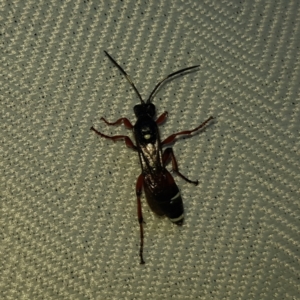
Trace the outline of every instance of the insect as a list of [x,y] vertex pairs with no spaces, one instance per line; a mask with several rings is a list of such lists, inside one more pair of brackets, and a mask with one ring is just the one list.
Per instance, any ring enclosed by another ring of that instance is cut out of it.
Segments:
[[143,252],[144,240],[143,221],[141,201],[142,189],[144,191],[147,202],[153,212],[161,216],[165,215],[174,223],[178,225],[182,225],[184,217],[184,211],[183,204],[180,192],[171,174],[166,168],[166,165],[171,159],[173,172],[189,183],[197,185],[198,181],[194,181],[190,180],[180,173],[174,153],[171,147],[167,148],[163,151],[161,148],[174,142],[177,136],[184,135],[189,135],[205,126],[214,117],[210,117],[197,127],[191,130],[183,131],[173,134],[161,142],[158,126],[162,124],[166,119],[168,114],[165,110],[155,121],[154,119],[156,112],[155,106],[151,101],[160,86],[170,78],[187,71],[199,67],[199,65],[185,68],[172,73],[157,83],[146,102],[143,100],[139,92],[130,77],[116,61],[105,51],[104,51],[113,64],[123,73],[139,98],[141,103],[134,106],[134,111],[137,121],[133,126],[127,118],[121,118],[114,122],[108,122],[104,117],[100,118],[108,125],[118,125],[122,124],[128,129],[132,129],[136,144],[127,136],[123,135],[108,136],[98,131],[93,127],[89,128],[100,136],[115,141],[120,140],[124,140],[127,147],[131,148],[138,153],[142,171],[137,180],[136,185],[137,209],[138,220],[140,228],[140,248],[139,253],[140,259],[140,263],[144,265]]

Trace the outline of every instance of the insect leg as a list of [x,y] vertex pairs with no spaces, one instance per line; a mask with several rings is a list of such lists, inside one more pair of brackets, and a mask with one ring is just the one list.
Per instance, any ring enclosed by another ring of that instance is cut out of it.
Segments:
[[166,111],[163,113],[157,118],[156,123],[157,125],[161,125],[166,119],[168,115],[168,112]]
[[130,121],[126,118],[121,118],[114,122],[109,122],[104,118],[102,116],[101,120],[102,120],[108,125],[120,125],[122,123],[124,124],[125,128],[130,129],[134,128],[133,127],[133,126]]
[[94,131],[97,134],[102,137],[113,140],[114,142],[118,140],[123,139],[125,140],[125,143],[127,147],[132,149],[136,151],[137,151],[137,147],[136,147],[128,136],[120,135],[112,136],[108,136],[98,131],[93,127],[89,128]]
[[173,134],[167,138],[162,142],[162,146],[174,142],[175,138],[180,135],[189,135],[194,132],[204,127],[209,121],[213,119],[212,115],[210,118],[209,118],[200,125],[194,129],[193,130],[183,131]]
[[176,159],[172,148],[166,148],[163,153],[163,157],[162,158],[164,166],[166,165],[170,157],[172,161],[172,170],[183,179],[188,182],[193,184],[198,185],[198,180],[194,181],[190,180],[184,176],[184,175],[179,172],[177,161]]
[[140,174],[137,180],[136,185],[137,206],[137,210],[139,226],[140,226],[140,249],[139,253],[140,257],[140,263],[143,264],[145,263],[143,257],[143,244],[144,240],[143,227],[143,219],[142,212],[141,199],[142,190],[144,179],[144,175],[142,174]]

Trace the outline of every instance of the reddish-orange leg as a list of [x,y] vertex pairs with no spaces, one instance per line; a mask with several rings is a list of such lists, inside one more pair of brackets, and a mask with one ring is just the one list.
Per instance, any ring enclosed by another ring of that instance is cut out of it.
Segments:
[[102,116],[101,120],[102,120],[108,125],[119,125],[123,123],[125,127],[125,128],[130,129],[134,128],[133,127],[133,126],[130,121],[126,118],[121,118],[114,122],[109,122],[104,118]]
[[144,175],[142,174],[140,174],[137,180],[136,185],[137,206],[138,222],[139,222],[140,230],[140,249],[139,253],[140,257],[140,263],[142,264],[146,263],[145,262],[143,258],[143,246],[144,242],[143,223],[142,209],[141,202],[141,197],[144,180]]
[[[170,158],[171,158],[172,164],[172,170],[183,179],[188,182],[196,185],[198,184],[198,180],[194,181],[190,180],[180,173],[176,159],[172,148],[166,148],[164,152],[163,153],[163,158],[162,158],[164,166],[165,166]],[[180,135],[189,135],[198,130],[204,127],[209,121],[213,119],[213,117],[210,117],[200,125],[194,129],[193,130],[183,131],[174,134],[165,139],[162,143],[162,146],[169,144],[175,141],[175,138]],[[162,119],[162,123],[166,117],[166,113],[162,114],[156,122],[160,119]]]
[[106,135],[98,131],[93,127],[89,128],[94,131],[97,134],[102,137],[113,140],[114,142],[118,140],[124,139],[125,143],[127,147],[132,149],[136,151],[137,151],[137,149],[136,147],[128,136],[123,135],[109,136]]
[[168,115],[168,112],[166,111],[163,113],[157,118],[156,123],[157,125],[161,125],[166,119]]
[[[90,129],[97,133],[99,136],[109,139],[113,140],[114,142],[118,140],[124,139],[126,146],[136,151],[137,149],[136,147],[128,136],[120,135],[112,136],[108,136],[98,131],[93,127],[90,128]],[[121,118],[114,122],[109,122],[104,118],[102,116],[101,120],[102,120],[108,125],[119,125],[123,123],[126,129],[132,129],[133,127],[133,126],[130,121],[126,118]]]
[[212,115],[210,118],[209,118],[200,125],[194,129],[193,130],[183,131],[173,134],[167,138],[162,142],[162,146],[169,144],[173,142],[174,142],[175,138],[180,135],[189,135],[194,132],[204,127],[209,121],[213,119]]
[[[144,242],[143,223],[142,209],[141,202],[141,197],[144,178],[142,173],[138,178],[136,184],[137,207],[138,220],[140,228],[140,263],[144,265],[145,262],[143,258],[143,246]],[[136,147],[128,136],[120,135],[112,136],[108,136],[98,131],[92,127],[91,126],[91,130],[92,130],[102,137],[110,139],[114,141],[121,140],[119,139],[124,139],[125,141],[126,146],[133,149],[133,150],[137,150],[137,148]],[[119,119],[115,122],[111,123],[107,121],[103,118],[101,118],[106,124],[111,125],[118,125],[122,123],[123,123],[126,128],[131,129],[133,127],[130,122],[127,118],[121,118]]]
[[171,157],[172,165],[172,170],[183,179],[188,182],[193,184],[198,185],[198,180],[194,181],[190,180],[187,178],[182,174],[180,172],[178,168],[177,160],[176,159],[172,148],[166,148],[163,153],[163,157],[162,158],[164,166],[168,163],[168,162]]

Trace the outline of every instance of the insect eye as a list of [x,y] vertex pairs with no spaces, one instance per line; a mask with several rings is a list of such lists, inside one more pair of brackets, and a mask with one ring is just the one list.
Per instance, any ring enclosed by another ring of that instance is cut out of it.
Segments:
[[134,108],[134,112],[137,118],[140,118],[138,117],[145,113],[145,109],[144,109],[143,105],[137,104],[139,105],[135,105]]

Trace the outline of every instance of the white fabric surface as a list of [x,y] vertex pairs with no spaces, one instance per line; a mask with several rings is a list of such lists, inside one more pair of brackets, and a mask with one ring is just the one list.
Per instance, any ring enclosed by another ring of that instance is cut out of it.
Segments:
[[[240,1],[234,0],[212,1],[32,1],[10,0],[1,2],[1,178],[0,185],[1,207],[1,244],[0,299],[260,299],[300,299],[300,253],[299,164],[300,0]],[[185,209],[185,222],[182,228],[175,227],[165,218],[159,218],[152,213],[143,199],[145,230],[144,266],[139,265],[139,230],[136,213],[135,181],[140,172],[137,155],[121,142],[114,143],[99,137],[89,130],[92,125],[105,134],[132,134],[122,127],[107,127],[99,118],[103,116],[112,121],[125,116],[134,122],[133,106],[140,101],[124,77],[102,52],[106,49],[131,76],[143,97],[146,98],[159,80],[173,71],[200,63],[199,71],[175,79],[164,85],[154,99],[158,114],[168,110],[168,120],[160,129],[163,138],[177,131],[194,128],[212,114],[216,119],[204,132],[177,141],[173,147],[181,172],[191,179],[200,179],[197,188],[174,176],[182,192]]]

